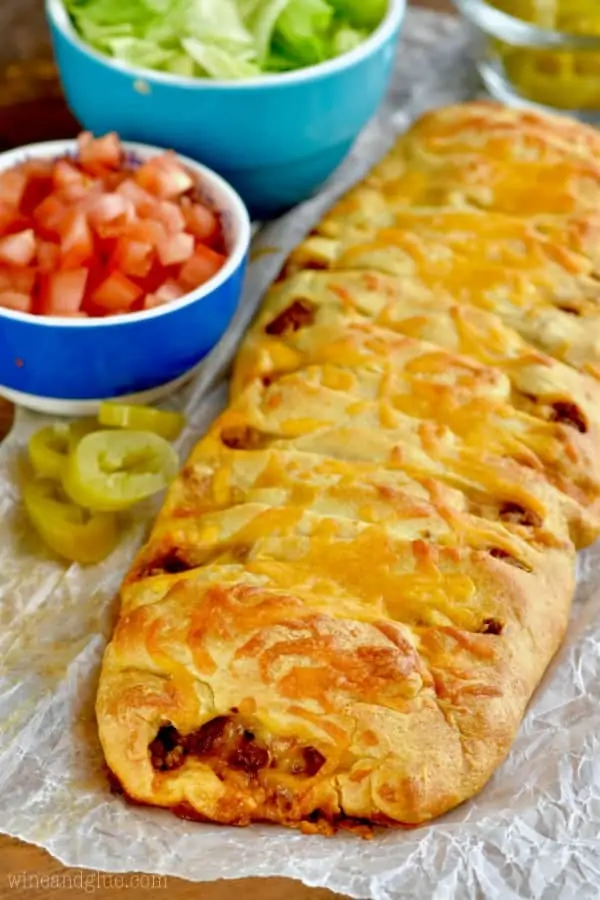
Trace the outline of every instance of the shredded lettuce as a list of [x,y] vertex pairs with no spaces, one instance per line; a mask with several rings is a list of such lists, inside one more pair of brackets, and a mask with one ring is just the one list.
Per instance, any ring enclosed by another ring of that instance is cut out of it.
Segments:
[[273,36],[273,47],[275,51],[295,61],[298,67],[314,65],[324,61],[330,56],[330,42],[329,37],[335,10],[324,0],[291,0],[277,20]]
[[353,27],[359,29],[366,29],[370,31],[376,28],[384,18],[388,7],[388,0],[328,0],[329,4],[333,7],[338,15],[343,18]]
[[362,43],[384,18],[389,0],[64,0],[74,25],[83,39],[101,52],[134,66],[163,71],[188,77],[212,78],[222,80],[243,80],[271,72],[286,72],[323,62],[350,51]]
[[340,56],[353,50],[367,39],[370,32],[366,29],[359,29],[353,28],[347,25],[343,25],[338,28],[333,37],[332,48],[334,56]]
[[193,38],[183,38],[182,47],[199,66],[202,74],[220,80],[235,80],[254,77],[260,74],[259,67],[246,59],[236,56],[229,50],[220,47],[214,44],[205,43]]
[[273,35],[279,20],[285,14],[287,9],[291,4],[293,0],[240,0],[240,9],[243,20],[252,33],[255,42],[257,57],[261,65],[264,65],[270,53],[273,39]]
[[161,68],[170,61],[172,55],[169,51],[150,41],[130,36],[114,37],[107,41],[107,45],[114,56],[130,64],[146,68]]

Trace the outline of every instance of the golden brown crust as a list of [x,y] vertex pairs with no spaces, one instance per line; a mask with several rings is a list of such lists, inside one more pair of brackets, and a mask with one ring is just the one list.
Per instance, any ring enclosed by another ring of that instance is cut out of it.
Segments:
[[103,663],[97,706],[100,736],[109,767],[128,796],[200,820],[235,825],[268,820],[314,832],[339,827],[418,824],[439,815],[479,791],[508,752],[530,697],[564,636],[574,587],[575,550],[600,534],[600,343],[594,332],[599,305],[594,212],[600,190],[600,140],[594,131],[565,120],[477,103],[428,114],[362,184],[345,197],[289,260],[287,275],[270,292],[238,355],[230,405],[193,451],[123,585],[121,616]]
[[[413,291],[422,303],[428,300],[434,304],[440,292],[456,301],[497,315],[529,344],[573,366],[600,367],[600,289],[591,260],[546,236],[533,220],[477,210],[425,209],[394,211],[389,224],[381,226],[364,205],[365,225],[360,230],[347,228],[345,216],[341,221],[339,238],[311,236],[290,256],[287,273],[313,267],[346,271],[371,269],[410,280]],[[566,235],[570,226],[566,221],[563,230]]]

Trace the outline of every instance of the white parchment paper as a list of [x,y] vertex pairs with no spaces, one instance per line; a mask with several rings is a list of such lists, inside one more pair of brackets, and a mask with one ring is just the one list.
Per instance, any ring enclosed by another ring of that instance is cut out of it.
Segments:
[[[115,617],[115,592],[155,510],[150,505],[136,512],[116,553],[97,568],[65,567],[45,552],[25,524],[18,491],[19,462],[29,434],[44,422],[41,417],[19,412],[13,432],[0,449],[0,830],[44,847],[68,865],[115,872],[140,871],[203,881],[251,876],[287,876],[359,898],[431,900],[598,900],[600,896],[600,545],[581,556],[579,589],[567,641],[534,699],[511,755],[483,793],[433,825],[411,831],[383,833],[369,843],[344,834],[328,839],[262,826],[239,830],[186,823],[162,811],[132,807],[108,793],[92,711],[100,660]],[[334,197],[365,173],[415,115],[426,108],[469,97],[477,90],[466,63],[466,34],[460,21],[414,9],[409,13],[389,103],[360,140],[352,156],[322,195],[262,231],[241,309],[231,330],[195,382],[172,402],[188,412],[190,425],[180,444],[184,454],[223,404],[227,392],[223,379],[236,346],[267,285],[276,274],[285,255],[316,222]]]

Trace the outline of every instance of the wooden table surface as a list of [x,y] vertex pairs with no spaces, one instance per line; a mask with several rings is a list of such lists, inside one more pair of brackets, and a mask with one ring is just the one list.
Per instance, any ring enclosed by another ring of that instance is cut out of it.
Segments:
[[[126,890],[128,900],[146,900],[155,890],[158,898],[166,890],[170,900],[228,900],[239,891],[245,900],[335,900],[336,895],[326,890],[311,889],[287,879],[251,879],[203,884],[192,884],[173,878],[163,879],[154,889],[134,876],[124,876],[125,881],[96,873],[67,869],[41,849],[0,835],[0,900],[43,900],[50,897],[60,900],[94,895],[99,900],[114,898],[117,892]],[[73,136],[77,131],[77,125],[63,102],[51,60],[43,20],[43,0],[0,0],[0,31],[2,38],[0,49],[0,151],[25,143]],[[10,428],[13,413],[10,404],[0,398],[0,439]],[[451,0],[411,0],[417,5],[448,12],[452,11]]]

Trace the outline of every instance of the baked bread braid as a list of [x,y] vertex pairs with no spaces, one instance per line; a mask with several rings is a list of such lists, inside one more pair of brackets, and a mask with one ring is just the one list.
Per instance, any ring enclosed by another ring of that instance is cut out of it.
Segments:
[[347,194],[292,254],[246,337],[234,367],[229,405],[192,450],[122,588],[120,616],[103,664],[96,706],[100,736],[111,775],[127,797],[195,820],[231,825],[270,822],[324,834],[345,827],[366,835],[376,826],[396,827],[427,822],[478,793],[505,758],[534,691],[564,637],[574,591],[575,553],[600,535],[600,315],[599,260],[600,136],[570,120],[473,103],[427,114],[361,184]]

